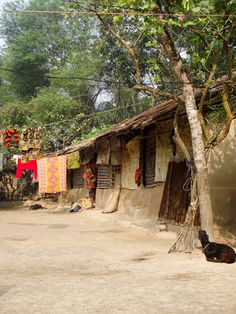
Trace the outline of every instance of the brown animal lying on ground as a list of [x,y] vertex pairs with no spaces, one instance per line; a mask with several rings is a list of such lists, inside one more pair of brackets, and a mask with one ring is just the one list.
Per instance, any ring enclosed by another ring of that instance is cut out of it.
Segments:
[[34,210],[43,209],[47,209],[40,204],[34,204],[30,206],[29,205],[29,210]]
[[210,242],[209,240],[209,236],[207,234],[205,230],[200,230],[199,233],[199,239],[201,243],[202,247],[202,251],[205,255],[206,256],[206,260],[211,262],[226,263],[234,263],[236,258],[236,254],[234,250],[234,249],[227,245],[223,244],[219,244],[214,242]]

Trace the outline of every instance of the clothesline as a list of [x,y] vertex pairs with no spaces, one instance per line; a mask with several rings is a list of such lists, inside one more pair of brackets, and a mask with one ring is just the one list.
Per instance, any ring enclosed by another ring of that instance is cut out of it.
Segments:
[[187,12],[181,13],[165,13],[147,12],[149,11],[144,12],[136,11],[133,8],[129,11],[119,11],[121,12],[116,11],[110,12],[112,11],[104,11],[106,10],[100,11],[74,11],[52,10],[33,10],[21,9],[23,10],[17,9],[18,10],[12,9],[8,9],[0,10],[0,13],[3,14],[15,13],[16,14],[33,14],[40,15],[38,14],[63,15],[97,15],[110,15],[115,16],[119,15],[130,16],[149,16],[169,18],[174,17],[180,17],[184,16],[189,17],[223,17],[221,18],[230,17],[235,17],[236,15],[236,14],[232,14],[222,13],[223,14],[215,13],[185,13]]

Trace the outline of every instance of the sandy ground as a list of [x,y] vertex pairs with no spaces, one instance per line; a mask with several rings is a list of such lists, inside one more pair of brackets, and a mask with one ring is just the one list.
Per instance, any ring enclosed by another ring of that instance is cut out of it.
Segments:
[[6,314],[51,313],[55,314],[66,313],[132,313],[185,314],[193,313],[236,314],[236,264],[229,265],[206,262],[200,250],[192,254],[176,253],[168,254],[167,252],[176,237],[174,232],[158,232],[153,229],[149,230],[140,225],[133,224],[129,221],[121,220],[118,213],[105,215],[96,210],[73,214],[57,214],[44,211],[29,211],[16,209],[0,210],[0,314]]

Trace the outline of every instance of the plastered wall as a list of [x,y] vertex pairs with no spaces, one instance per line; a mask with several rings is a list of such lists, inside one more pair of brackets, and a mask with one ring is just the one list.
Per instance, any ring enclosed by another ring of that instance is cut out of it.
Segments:
[[225,140],[216,147],[210,152],[208,157],[209,163],[209,179],[214,219],[215,229],[215,236],[219,238],[225,238],[234,245],[236,245],[236,174],[236,121],[233,119],[229,133]]
[[161,184],[154,187],[144,188],[140,186],[137,190],[133,190],[123,189],[121,191],[120,198],[119,199],[118,210],[122,212],[126,215],[130,217],[137,218],[157,218],[160,206],[162,196],[163,192],[164,184]]
[[80,199],[86,197],[88,197],[89,193],[90,192],[86,189],[88,188],[75,188],[77,189],[73,189],[69,190],[64,198],[66,201],[72,203],[76,202]]

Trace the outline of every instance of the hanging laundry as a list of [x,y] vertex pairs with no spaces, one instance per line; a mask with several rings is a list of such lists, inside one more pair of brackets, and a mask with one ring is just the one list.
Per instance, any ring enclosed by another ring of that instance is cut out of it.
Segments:
[[67,155],[67,168],[70,169],[79,169],[80,167],[80,155],[79,151],[77,151],[72,153],[71,153]]
[[29,128],[28,131],[28,146],[29,150],[30,148],[34,148],[34,137],[35,129],[33,128]]
[[58,157],[42,158],[41,160],[37,160],[38,171],[39,189],[39,193],[55,193],[59,192],[66,191],[67,187],[67,180],[66,176],[67,172],[66,165],[66,156],[56,156]]
[[5,130],[5,139],[4,143],[6,147],[17,146],[18,146],[19,142],[19,133],[17,129],[9,129]]
[[21,155],[21,163],[25,163],[29,162],[29,158],[28,154],[23,154],[25,155]]
[[95,163],[89,163],[86,167],[86,169],[83,175],[83,177],[86,181],[87,185],[87,187],[89,190],[89,197],[92,202],[95,203],[96,194],[97,180],[97,167]]
[[39,128],[29,128],[23,129],[21,134],[20,135],[19,149],[23,151],[27,151],[29,149],[41,149],[42,145],[43,131],[41,127],[37,127]]
[[39,128],[35,129],[34,133],[34,137],[33,144],[35,149],[41,149],[43,144],[43,140],[42,142],[43,136],[43,128],[41,127],[37,127]]
[[21,157],[21,163],[25,163],[30,161],[31,160],[39,160],[44,157],[43,156],[41,150],[37,149],[33,149],[31,148],[26,151],[23,151]]
[[42,153],[40,149],[30,149],[28,152],[28,156],[29,160],[39,160],[43,158],[43,157]]
[[138,168],[137,170],[136,168],[135,175],[135,182],[137,185],[138,186],[142,185],[141,184],[142,173],[140,168]]
[[3,169],[3,153],[0,153],[0,171],[4,170]]
[[24,170],[29,170],[33,172],[33,179],[37,180],[37,164],[35,160],[32,160],[28,162],[23,163],[21,162],[21,158],[18,158],[18,162],[16,172],[16,178],[21,178]]
[[20,135],[19,148],[19,149],[23,151],[27,151],[29,147],[28,146],[28,129],[22,129],[22,131]]

